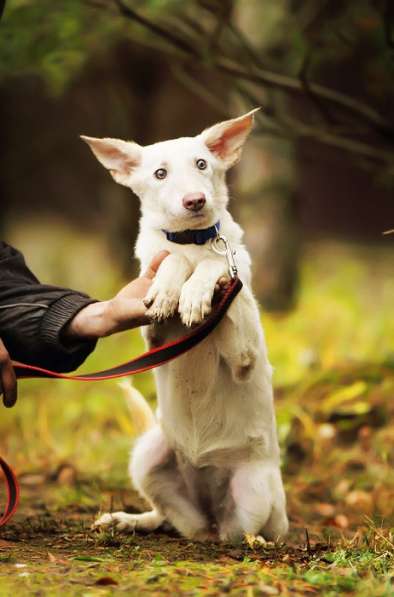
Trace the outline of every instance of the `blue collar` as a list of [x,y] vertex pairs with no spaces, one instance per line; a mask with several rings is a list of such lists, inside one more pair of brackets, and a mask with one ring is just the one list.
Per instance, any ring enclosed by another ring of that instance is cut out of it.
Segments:
[[220,228],[220,220],[216,224],[205,229],[188,229],[183,231],[177,232],[170,232],[164,229],[163,231],[166,235],[167,240],[175,243],[182,244],[192,244],[201,245],[205,244],[208,240],[216,237]]

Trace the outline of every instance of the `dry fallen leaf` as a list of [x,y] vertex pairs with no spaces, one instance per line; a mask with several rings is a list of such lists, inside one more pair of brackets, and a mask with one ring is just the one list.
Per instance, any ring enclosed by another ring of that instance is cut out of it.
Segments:
[[70,563],[66,560],[55,556],[50,552],[48,552],[48,558],[51,563],[62,564],[67,564]]
[[394,489],[389,488],[382,485],[375,487],[374,495],[374,499],[377,509],[382,516],[387,517],[392,516],[393,511],[394,497]]
[[100,586],[105,586],[118,585],[118,582],[114,579],[110,577],[102,577],[98,579],[94,584]]
[[349,490],[351,485],[351,481],[348,479],[342,479],[336,486],[334,492],[337,496],[343,496],[347,494]]
[[347,516],[346,516],[342,514],[339,514],[335,516],[334,521],[336,527],[344,529],[348,528],[349,524],[349,520],[348,520]]
[[345,500],[346,504],[350,506],[359,512],[366,514],[371,514],[373,510],[374,506],[372,496],[365,491],[361,490],[353,490],[346,496]]
[[347,567],[339,567],[335,566],[335,574],[337,574],[341,576],[351,576],[354,574],[354,570],[350,567],[346,568]]
[[259,583],[258,587],[261,592],[266,595],[277,595],[279,594],[279,590],[273,586],[262,583]]
[[24,473],[26,474],[21,474],[19,477],[19,481],[21,485],[32,487],[39,485],[41,485],[45,483],[47,479],[45,474],[41,473]]
[[17,544],[13,543],[15,542],[11,542],[6,540],[0,539],[0,549],[7,549]]
[[337,515],[331,518],[326,519],[323,524],[325,525],[323,526],[333,526],[342,529],[347,529],[349,526],[349,521],[347,516],[343,514],[337,514]]
[[327,517],[333,517],[335,513],[335,506],[329,503],[318,503],[314,505],[314,509],[316,512],[322,516]]
[[57,473],[56,480],[59,484],[64,485],[70,486],[75,484],[77,477],[77,471],[72,465],[64,464],[58,469]]
[[332,440],[336,435],[336,431],[335,426],[329,423],[322,423],[318,428],[318,433],[319,437],[323,440]]

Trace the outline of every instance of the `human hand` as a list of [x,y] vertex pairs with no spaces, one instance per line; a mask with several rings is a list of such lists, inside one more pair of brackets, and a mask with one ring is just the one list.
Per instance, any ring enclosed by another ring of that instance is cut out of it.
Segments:
[[111,335],[111,334],[150,323],[150,319],[146,315],[147,309],[143,301],[163,260],[169,255],[168,251],[161,251],[152,260],[146,272],[125,286],[110,300],[90,304],[83,309],[73,318],[64,331],[63,336],[66,340],[71,338],[94,339]]
[[0,395],[3,394],[3,402],[5,407],[12,407],[15,403],[17,399],[17,381],[16,377],[9,354],[0,338]]

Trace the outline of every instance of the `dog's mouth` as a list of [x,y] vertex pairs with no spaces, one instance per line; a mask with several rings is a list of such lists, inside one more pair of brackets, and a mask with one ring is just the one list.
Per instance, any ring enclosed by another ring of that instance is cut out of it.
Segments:
[[214,225],[218,219],[217,215],[213,209],[203,207],[203,209],[193,212],[185,210],[180,213],[168,213],[168,218],[167,223],[162,227],[172,231],[178,231],[190,229],[202,229]]
[[211,213],[203,213],[199,212],[194,214],[189,215],[185,220],[185,224],[187,228],[195,229],[193,228],[199,229],[207,227],[212,225],[217,221],[213,218]]

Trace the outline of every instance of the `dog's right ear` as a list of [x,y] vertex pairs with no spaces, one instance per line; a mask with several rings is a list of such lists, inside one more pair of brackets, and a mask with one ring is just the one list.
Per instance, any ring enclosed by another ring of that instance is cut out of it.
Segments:
[[141,163],[142,147],[133,142],[127,142],[122,140],[109,138],[93,138],[81,135],[81,139],[87,143],[96,157],[103,166],[108,169],[116,182],[125,186],[129,186],[129,178],[133,171]]

